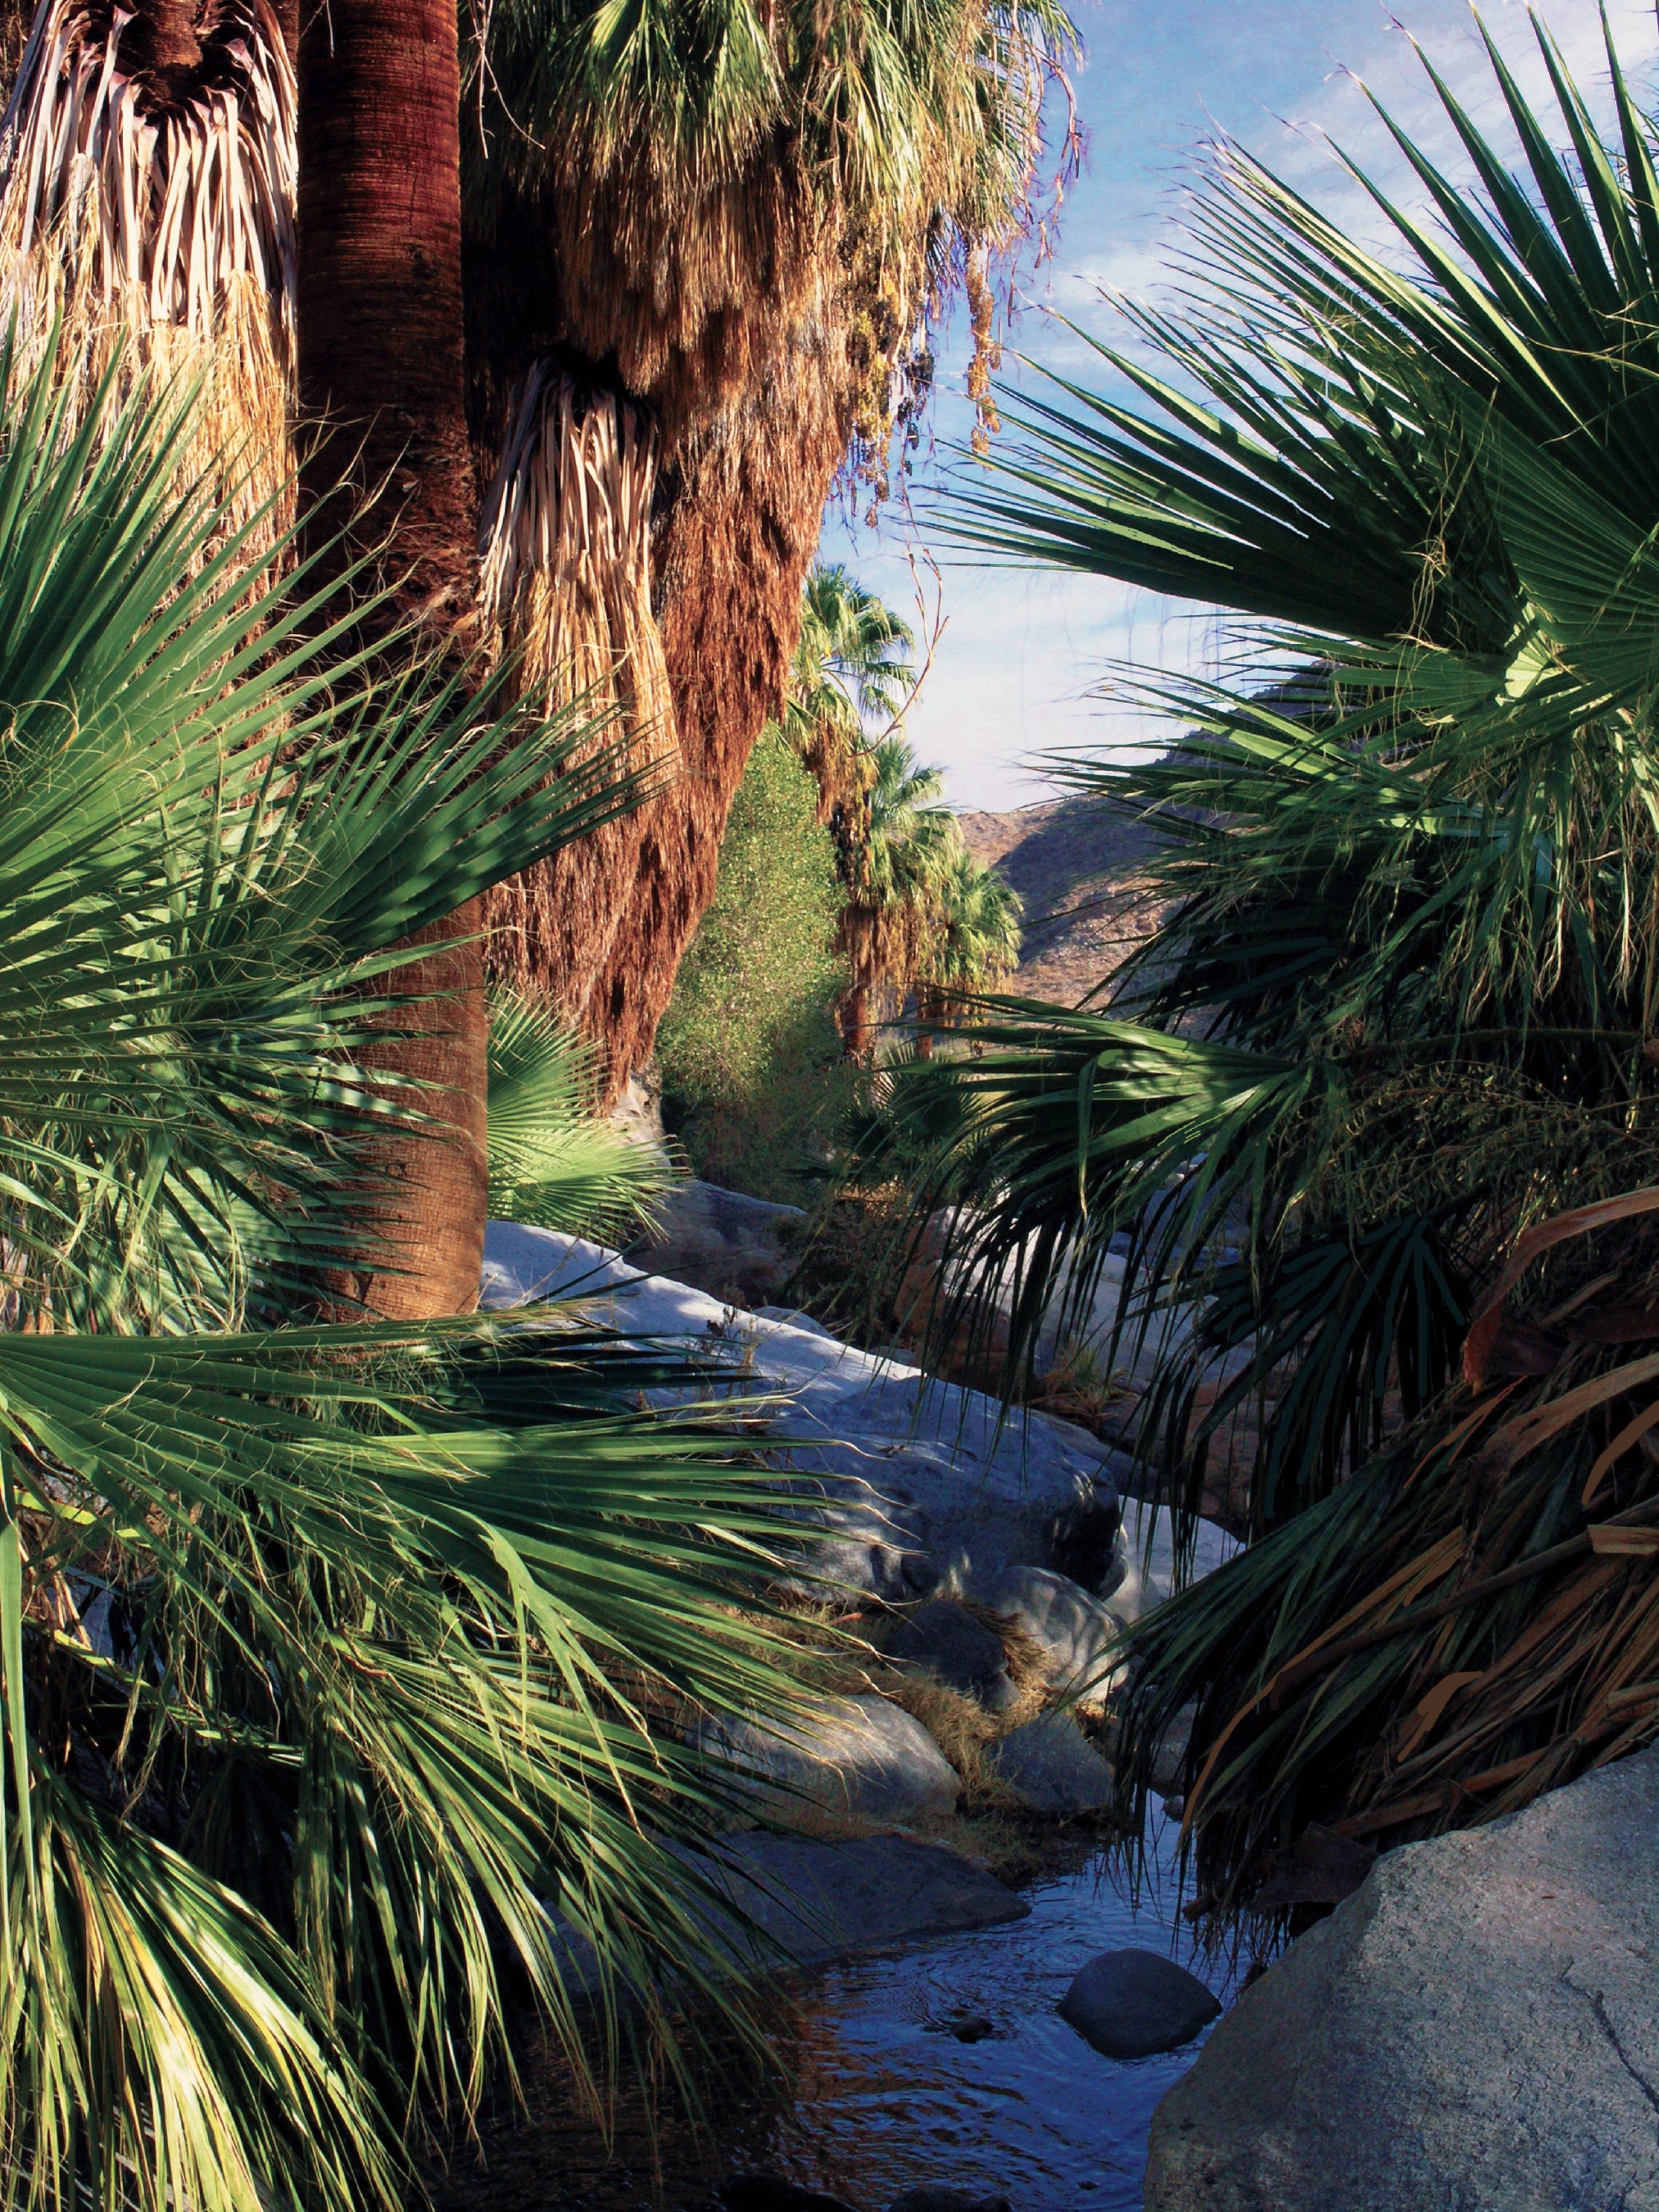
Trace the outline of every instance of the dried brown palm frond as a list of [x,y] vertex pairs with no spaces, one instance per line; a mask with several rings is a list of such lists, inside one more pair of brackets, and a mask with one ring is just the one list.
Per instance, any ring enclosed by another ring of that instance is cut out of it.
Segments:
[[163,52],[148,14],[107,0],[40,0],[0,133],[0,307],[16,318],[26,360],[41,356],[58,321],[64,330],[58,354],[80,410],[116,359],[124,365],[109,401],[118,407],[133,378],[146,372],[202,386],[184,471],[222,477],[229,529],[272,501],[271,532],[283,528],[292,464],[289,416],[295,278],[295,82],[271,0],[209,0],[198,11],[187,66]]
[[[634,769],[649,771],[658,790],[678,774],[678,747],[663,645],[651,607],[650,526],[657,453],[657,432],[638,410],[608,394],[583,394],[544,362],[535,363],[521,384],[480,529],[480,610],[501,650],[514,658],[517,685],[562,706],[581,700],[600,721],[593,744],[611,749],[623,736]],[[603,896],[605,883],[627,873],[650,823],[649,804],[487,895],[491,963],[506,981],[542,993],[557,977],[559,1010],[567,1020],[602,1037],[605,1010],[593,1000],[623,911]]]
[[1074,27],[1051,0],[934,0],[902,15],[860,3],[829,15],[804,3],[673,9],[650,0],[624,21],[588,0],[500,0],[472,11],[473,64],[480,87],[466,198],[477,236],[515,241],[511,262],[550,250],[561,336],[593,359],[613,357],[624,384],[659,408],[668,447],[756,386],[807,315],[835,334],[847,405],[876,475],[908,382],[927,382],[925,324],[957,280],[969,290],[980,368],[974,396],[989,401],[991,262],[1045,227],[1036,188],[1043,96],[1078,47]]
[[[1396,1842],[1507,1814],[1552,1788],[1659,1738],[1659,1188],[1585,1205],[1526,1231],[1478,1308],[1465,1346],[1462,1384],[1370,1468],[1174,1602],[1137,1638],[1145,1660],[1128,1715],[1135,1743],[1151,1743],[1164,1704],[1199,1689],[1183,1832],[1195,1842],[1203,1900],[1221,1913],[1249,1905],[1264,1871],[1312,1822],[1353,1839]],[[1230,1656],[1200,1683],[1193,1661],[1228,1628]],[[1279,1881],[1270,1894],[1275,1910],[1297,1901]]]

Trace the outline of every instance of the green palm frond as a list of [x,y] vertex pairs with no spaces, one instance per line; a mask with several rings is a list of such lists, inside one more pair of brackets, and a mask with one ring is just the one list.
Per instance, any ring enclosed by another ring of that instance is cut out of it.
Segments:
[[511,2068],[507,2007],[528,1992],[589,2087],[624,2056],[688,2074],[703,1997],[751,2054],[763,2047],[754,1998],[714,1927],[712,1852],[732,1807],[684,1736],[702,1710],[782,1712],[797,1697],[766,1591],[803,1540],[769,1470],[744,1463],[708,1409],[643,1413],[647,1391],[696,1395],[700,1370],[545,1310],[509,1322],[228,1329],[242,1314],[278,1319],[343,1235],[378,1132],[428,1127],[426,1094],[356,1064],[364,1045],[410,1022],[400,939],[638,796],[592,726],[506,706],[506,691],[380,646],[363,659],[300,567],[285,586],[217,535],[206,501],[170,490],[185,413],[140,397],[100,441],[64,434],[49,361],[36,379],[0,375],[0,1108],[5,1297],[0,1354],[0,1923],[15,1966],[0,2018],[0,2191],[21,2205],[235,2210],[258,2201],[393,2212],[432,2118],[467,2122],[494,2070]]
[[494,1217],[617,1244],[630,1243],[654,1223],[656,1207],[672,1186],[672,1167],[662,1152],[611,1124],[599,1114],[597,1059],[593,1048],[562,1026],[544,1001],[499,989],[491,1006],[488,1127],[490,1212]]
[[[0,1184],[22,1304],[116,1323],[236,1310],[262,1271],[291,1270],[329,1247],[328,1209],[371,1113],[353,1057],[400,1009],[396,946],[495,880],[611,817],[638,796],[639,783],[574,713],[544,722],[511,707],[501,684],[410,661],[400,674],[353,653],[302,566],[292,583],[240,564],[244,533],[220,545],[204,500],[170,496],[185,416],[170,404],[130,400],[106,439],[65,432],[52,359],[19,386],[1,358],[0,698],[17,702],[0,737],[0,1026],[9,1041],[0,1091],[8,1156]],[[380,1084],[374,1111],[423,1120],[421,1098]]]
[[1123,1739],[1126,1816],[1143,1810],[1153,1745],[1179,1709],[1197,1701],[1187,1814],[1202,1887],[1224,1911],[1245,1905],[1265,1859],[1312,1819],[1393,1837],[1498,1811],[1651,1733],[1652,1634],[1626,1535],[1595,1535],[1586,1470],[1622,1468],[1614,1519],[1649,1511],[1638,1449],[1647,1370],[1602,1351],[1625,1326],[1589,1261],[1511,1332],[1502,1392],[1466,1401],[1451,1371],[1473,1284],[1561,1206],[1595,1210],[1659,1179],[1659,747],[1655,741],[1659,516],[1659,208],[1652,134],[1611,58],[1617,141],[1603,147],[1547,33],[1537,28],[1553,108],[1534,112],[1489,40],[1499,97],[1520,149],[1514,167],[1434,80],[1474,186],[1438,167],[1390,123],[1431,219],[1372,192],[1395,234],[1394,258],[1361,246],[1260,165],[1229,149],[1197,211],[1180,312],[1129,311],[1138,348],[1097,344],[1103,391],[1071,384],[1016,412],[1024,442],[969,479],[951,512],[958,540],[985,553],[1135,582],[1233,611],[1258,674],[1249,687],[1164,679],[1130,687],[1171,731],[1163,757],[1060,763],[1072,787],[1161,833],[1146,869],[1166,909],[1095,1016],[978,1008],[967,1034],[983,1058],[896,1073],[891,1127],[928,1160],[916,1206],[956,1208],[949,1326],[1010,1314],[1007,1384],[1021,1380],[1044,1327],[1080,1325],[1115,1243],[1110,1353],[1152,1352],[1138,1445],[1188,1522],[1228,1436],[1246,1435],[1252,1548],[1145,1625]]
[[[781,1639],[751,1608],[787,1540],[766,1471],[733,1466],[726,1442],[695,1413],[675,1421],[609,1411],[665,1364],[556,1322],[410,1333],[391,1328],[175,1340],[0,1336],[8,1474],[0,1588],[10,1765],[9,1895],[40,1955],[62,1952],[30,1851],[99,1848],[96,1829],[40,1838],[66,1792],[137,1822],[136,1837],[102,1859],[110,1912],[143,1913],[126,1942],[143,1972],[177,1984],[191,1936],[216,1918],[248,1931],[202,1949],[193,1968],[198,2081],[179,2081],[229,2145],[201,2159],[209,2183],[234,2190],[235,2160],[280,2141],[329,2203],[386,2201],[387,2123],[362,2085],[393,2064],[425,2099],[470,2106],[507,2049],[502,1943],[575,2057],[591,2049],[569,1947],[580,1936],[611,2038],[642,2008],[665,2030],[671,1990],[702,1987],[741,2022],[741,1994],[712,1958],[697,1881],[672,1846],[708,1840],[720,1790],[662,1720],[677,1711],[778,1710],[790,1695]],[[93,2017],[63,2001],[17,2016],[4,2055],[14,2140],[56,2104],[66,2107],[59,2175],[77,2170],[76,2127],[100,2116],[130,2163],[156,2170],[121,2100],[103,2107],[91,2062],[119,1959],[98,1968]],[[294,2142],[283,2069],[323,2113],[315,2156]],[[259,2045],[244,2058],[234,2021],[273,1959]],[[116,1638],[100,1650],[81,1625],[93,1593]],[[267,1825],[251,1838],[234,1811],[257,1796]],[[124,2063],[151,2125],[160,2119],[142,2084],[137,2050]],[[161,2032],[155,2003],[137,2002],[135,2033]],[[563,1371],[587,1406],[556,1410]],[[66,1771],[58,1717],[73,1715],[73,1752]],[[532,1371],[544,1402],[514,1414]],[[267,1928],[239,1900],[250,1884]]]

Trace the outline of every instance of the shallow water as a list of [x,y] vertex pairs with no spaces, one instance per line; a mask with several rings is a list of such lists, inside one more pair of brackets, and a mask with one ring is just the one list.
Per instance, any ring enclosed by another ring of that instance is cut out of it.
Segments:
[[[1166,2056],[1124,2063],[1101,2057],[1059,2018],[1056,2007],[1074,1972],[1101,1950],[1133,1946],[1170,1953],[1211,1984],[1225,2002],[1231,1993],[1226,1967],[1196,1956],[1177,1919],[1164,1823],[1150,1838],[1165,1876],[1143,1889],[1137,1911],[1097,1855],[1080,1869],[1030,1884],[1029,1919],[860,1959],[802,1981],[797,2015],[782,2045],[795,2089],[793,2116],[764,2108],[730,2115],[709,2142],[696,2143],[667,2129],[653,2152],[645,2129],[623,2126],[610,2157],[599,2140],[532,2094],[532,2122],[489,2140],[488,2174],[455,2170],[440,2203],[471,2212],[528,2212],[528,2207],[572,2207],[572,2212],[702,2212],[722,2177],[766,2171],[839,2196],[863,2212],[878,2212],[904,2189],[927,2183],[1006,2196],[1016,2212],[1139,2212],[1148,2128],[1157,2100],[1192,2063],[1204,2039]],[[947,2026],[967,2014],[990,2021],[990,2037],[963,2044]]]

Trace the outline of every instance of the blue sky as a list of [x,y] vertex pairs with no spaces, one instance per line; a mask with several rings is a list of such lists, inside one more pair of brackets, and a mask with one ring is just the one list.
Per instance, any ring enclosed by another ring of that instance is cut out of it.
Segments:
[[[1412,41],[1415,39],[1482,123],[1496,126],[1498,100],[1466,1],[1461,0],[1079,0],[1073,9],[1089,51],[1074,87],[1089,147],[1083,174],[1070,189],[1053,262],[1024,285],[1012,344],[1057,367],[1078,367],[1083,351],[1047,311],[1056,310],[1105,335],[1114,322],[1101,290],[1154,297],[1179,237],[1182,197],[1207,142],[1224,133],[1240,140],[1293,183],[1365,234],[1377,235],[1369,205],[1330,153],[1333,141],[1409,200],[1399,161],[1361,89],[1361,82],[1436,153],[1453,160]],[[1109,664],[1128,659],[1147,666],[1212,666],[1225,637],[1213,617],[1133,590],[1085,579],[1011,574],[958,565],[940,548],[945,629],[909,730],[920,755],[945,770],[947,794],[956,805],[1006,807],[1048,795],[1030,758],[1051,748],[1133,742],[1133,719],[1090,695]],[[900,608],[915,604],[906,524],[891,509],[877,532],[832,514],[823,545]],[[1542,11],[1585,92],[1600,94],[1607,75],[1595,0],[1551,0]],[[1639,95],[1659,96],[1659,28],[1652,0],[1610,0],[1609,13],[1621,60]],[[939,448],[965,437],[969,414],[961,392],[967,349],[960,314],[941,348],[941,386],[931,427]],[[1481,13],[1531,94],[1545,84],[1521,0],[1489,0]]]

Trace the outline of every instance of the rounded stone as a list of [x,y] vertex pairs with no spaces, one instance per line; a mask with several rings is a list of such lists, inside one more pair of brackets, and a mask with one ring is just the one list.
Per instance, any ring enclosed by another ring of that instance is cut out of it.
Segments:
[[1138,1949],[1125,1949],[1101,1954],[1076,1975],[1058,2007],[1061,2016],[1098,2051],[1117,2060],[1134,2059],[1173,2050],[1189,2041],[1220,2014],[1222,2008],[1212,1991],[1197,1977],[1162,1954]]
[[1072,1817],[1103,1809],[1113,1800],[1114,1771],[1085,1740],[1071,1715],[1046,1714],[1012,1732],[993,1746],[988,1763],[1025,1811],[1056,1818]]
[[792,1722],[769,1727],[747,1719],[726,1718],[707,1721],[692,1731],[690,1739],[712,1759],[745,1776],[773,1819],[794,1826],[813,1813],[842,1820],[891,1822],[952,1811],[961,1783],[926,1729],[908,1714],[873,1692],[856,1698],[823,1698]]
[[950,1687],[986,1702],[1005,1669],[1004,1648],[996,1633],[963,1606],[947,1599],[935,1599],[918,1606],[900,1625],[886,1643],[888,1657],[924,1668]]
[[1106,1598],[1126,1578],[1127,1559],[1121,1540],[1121,1504],[1115,1490],[1097,1483],[1086,1498],[1076,1499],[1062,1507],[1051,1520],[1048,1530],[1050,1567],[1098,1598]]
[[1047,1570],[1014,1564],[975,1584],[973,1594],[981,1603],[1008,1619],[1039,1648],[1045,1672],[1056,1686],[1090,1705],[1102,1704],[1123,1678],[1122,1664],[1110,1664],[1110,1654],[1123,1626],[1120,1619],[1096,1597],[1064,1575]]

